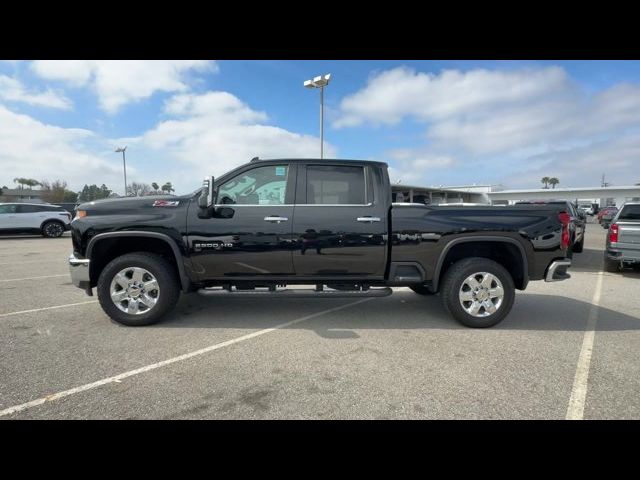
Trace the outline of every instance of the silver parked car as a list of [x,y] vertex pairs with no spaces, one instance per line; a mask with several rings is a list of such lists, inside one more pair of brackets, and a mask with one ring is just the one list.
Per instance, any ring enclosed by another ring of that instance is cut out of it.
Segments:
[[630,202],[623,205],[611,221],[607,237],[605,253],[605,270],[611,272],[617,271],[624,266],[631,266],[640,267],[640,202]]
[[29,233],[40,234],[46,237],[54,238],[59,237],[66,231],[69,230],[72,217],[71,213],[60,206],[45,204],[13,203],[0,203],[0,234],[11,233]]

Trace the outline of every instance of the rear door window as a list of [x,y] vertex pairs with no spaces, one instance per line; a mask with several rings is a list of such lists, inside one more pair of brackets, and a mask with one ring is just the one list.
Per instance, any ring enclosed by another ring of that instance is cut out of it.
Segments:
[[18,213],[33,213],[40,212],[43,210],[40,210],[41,207],[33,205],[18,205]]
[[306,203],[311,204],[354,205],[362,205],[366,203],[366,194],[364,168],[360,166],[332,166],[308,165],[306,171],[307,180]]

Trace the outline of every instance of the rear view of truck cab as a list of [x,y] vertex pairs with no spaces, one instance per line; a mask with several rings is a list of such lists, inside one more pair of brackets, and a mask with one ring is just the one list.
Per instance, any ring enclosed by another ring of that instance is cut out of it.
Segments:
[[604,255],[605,269],[610,272],[615,272],[624,267],[640,268],[640,202],[634,202],[624,204],[613,219],[607,233],[606,247]]

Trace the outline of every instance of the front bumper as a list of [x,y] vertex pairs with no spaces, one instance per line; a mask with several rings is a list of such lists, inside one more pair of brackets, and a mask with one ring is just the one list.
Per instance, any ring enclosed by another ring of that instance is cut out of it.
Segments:
[[69,265],[72,282],[75,286],[86,290],[90,290],[90,273],[89,268],[90,264],[90,260],[88,259],[77,258],[73,253],[69,257]]
[[570,277],[566,270],[571,266],[571,260],[567,258],[560,260],[554,260],[549,266],[546,273],[545,278],[545,282],[552,282],[564,280],[569,279]]

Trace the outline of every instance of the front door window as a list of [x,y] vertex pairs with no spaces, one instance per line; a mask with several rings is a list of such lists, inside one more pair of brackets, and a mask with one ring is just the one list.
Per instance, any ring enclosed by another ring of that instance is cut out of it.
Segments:
[[285,205],[287,179],[288,179],[289,168],[285,165],[269,165],[271,166],[258,167],[243,173],[227,181],[218,188],[217,204],[247,205]]

